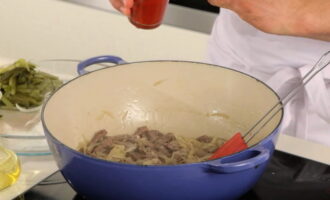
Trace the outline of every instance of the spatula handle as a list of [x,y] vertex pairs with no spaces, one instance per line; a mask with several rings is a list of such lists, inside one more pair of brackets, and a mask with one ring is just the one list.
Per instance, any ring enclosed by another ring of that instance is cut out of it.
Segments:
[[[302,80],[302,84],[295,88],[291,91],[284,97],[277,102],[265,115],[261,117],[261,119],[257,121],[257,123],[252,126],[243,136],[246,142],[247,143],[253,139],[256,134],[260,132],[261,129],[265,127],[282,108],[300,91],[311,79],[326,67],[330,64],[330,51],[329,51],[322,55],[322,56],[310,70],[303,76]],[[251,137],[247,139],[247,136]],[[251,131],[255,130],[253,133]]]

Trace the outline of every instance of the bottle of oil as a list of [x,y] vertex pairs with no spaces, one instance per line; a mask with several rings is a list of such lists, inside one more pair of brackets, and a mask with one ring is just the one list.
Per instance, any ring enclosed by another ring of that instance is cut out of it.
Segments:
[[16,154],[12,151],[0,146],[0,190],[1,190],[15,183],[18,178],[20,174],[21,169],[20,167],[20,163]]

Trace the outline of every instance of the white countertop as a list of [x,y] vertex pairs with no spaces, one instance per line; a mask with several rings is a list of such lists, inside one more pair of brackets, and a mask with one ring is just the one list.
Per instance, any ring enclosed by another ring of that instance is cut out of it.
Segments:
[[[106,12],[55,0],[1,0],[0,7],[0,24],[1,28],[0,37],[0,61],[11,60],[18,58],[38,59],[61,58],[82,59],[99,55],[109,54],[119,56],[128,61],[155,60],[162,60],[166,59],[177,60],[204,61],[208,35],[201,33],[164,25],[154,30],[139,30],[132,26],[125,17],[113,12]],[[50,155],[42,157],[21,157],[22,167],[22,173],[17,183],[10,187],[0,192],[0,200],[11,199],[27,190],[57,170],[55,163]],[[276,149],[328,164],[330,164],[330,148],[325,146],[306,141],[285,135],[280,135]]]

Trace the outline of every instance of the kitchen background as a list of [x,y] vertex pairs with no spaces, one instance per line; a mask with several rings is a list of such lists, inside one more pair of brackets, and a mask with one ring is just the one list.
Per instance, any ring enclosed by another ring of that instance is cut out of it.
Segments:
[[[0,59],[3,63],[20,57],[38,59],[61,58],[84,59],[95,55],[111,54],[121,56],[128,61],[134,61],[154,59],[173,59],[197,61],[203,61],[206,44],[212,25],[217,15],[218,10],[207,4],[206,0],[171,0],[163,23],[171,26],[162,26],[152,31],[139,30],[129,24],[128,20],[112,8],[107,0],[32,0],[28,1],[14,0],[1,0],[0,7],[0,22],[1,26],[0,39]],[[292,166],[305,173],[296,174],[295,170],[285,169],[291,173],[289,178],[297,178],[300,183],[290,190],[288,185],[293,182],[281,173],[277,176],[283,176],[285,184],[278,184],[273,178],[273,168],[267,174],[271,179],[265,179],[262,185],[266,188],[265,193],[271,190],[276,194],[280,195],[277,191],[283,191],[293,194],[297,193],[306,198],[307,188],[323,196],[315,199],[329,199],[329,166],[330,160],[328,147],[284,135],[280,136],[277,146],[277,150],[311,159],[318,162],[301,167],[303,162],[296,159],[285,159],[286,168]],[[24,174],[18,183],[0,195],[0,199],[6,199],[4,195],[12,196],[21,192],[49,175],[56,170],[54,163],[44,159],[35,161],[27,160],[23,165]],[[49,190],[41,184],[33,190],[30,194],[41,189],[48,195],[52,197],[60,197],[60,193],[64,195],[67,190]],[[324,162],[328,166],[322,166],[324,173],[317,166]],[[312,179],[306,186],[306,178]],[[87,10],[86,6],[97,8]],[[268,185],[277,186],[275,190]],[[279,163],[275,162],[274,167],[278,167]],[[69,194],[74,195],[68,187]],[[48,185],[46,180],[43,184]]]
[[[219,8],[212,6],[205,0],[169,0],[170,3],[166,11],[166,14],[164,20],[164,24],[166,24],[188,29],[202,32],[206,33],[210,33],[215,19],[219,11]],[[110,5],[107,0],[65,0],[73,3],[77,3],[82,5],[89,6],[99,9],[107,11],[117,12]]]

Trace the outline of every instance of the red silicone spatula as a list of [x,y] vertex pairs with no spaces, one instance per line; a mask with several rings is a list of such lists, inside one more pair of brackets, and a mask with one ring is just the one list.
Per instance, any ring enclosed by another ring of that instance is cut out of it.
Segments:
[[[227,141],[221,146],[217,149],[209,159],[214,159],[229,155],[243,150],[248,148],[248,142],[275,116],[283,107],[289,101],[317,74],[327,66],[330,64],[330,50],[324,54],[312,68],[312,69],[307,72],[302,78],[302,83],[297,87],[293,89],[286,95],[281,99],[263,116],[242,136],[242,134],[238,132]],[[249,139],[246,137],[249,136]]]
[[208,159],[214,159],[226,156],[243,150],[247,148],[248,148],[248,146],[245,141],[241,134],[241,133],[238,132],[231,138],[216,150],[212,156]]

